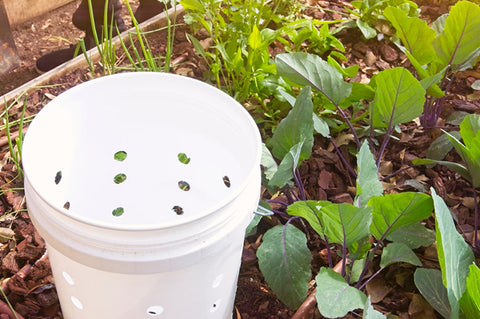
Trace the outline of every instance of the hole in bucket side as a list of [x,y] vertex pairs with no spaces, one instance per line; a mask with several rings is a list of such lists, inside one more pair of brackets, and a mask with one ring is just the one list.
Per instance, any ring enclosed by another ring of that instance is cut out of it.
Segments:
[[186,165],[187,164],[190,162],[191,158],[190,158],[184,153],[179,153],[177,156],[179,161],[184,164]]
[[70,202],[67,201],[67,203],[66,201],[63,207],[64,209],[69,210],[70,208]]
[[119,151],[114,154],[114,159],[121,162],[125,160],[127,156],[127,153],[124,151]]
[[223,300],[219,299],[218,300],[217,299],[213,305],[212,305],[210,309],[210,313],[212,313],[216,312],[219,308],[220,305],[222,301]]
[[185,181],[182,180],[178,182],[178,185],[181,190],[185,191],[189,191],[190,189],[190,184]]
[[223,179],[223,181],[226,187],[229,188],[231,187],[231,182],[228,176],[224,176]]
[[152,306],[147,309],[147,314],[152,317],[154,317],[158,316],[164,312],[164,308],[162,306],[158,305],[154,306]]
[[77,309],[81,310],[83,309],[83,305],[79,299],[74,296],[71,296],[71,300],[74,305]]
[[114,177],[114,181],[116,184],[120,184],[124,182],[127,178],[126,174],[120,173],[118,174]]
[[54,181],[56,185],[57,183],[57,186],[60,182],[62,178],[62,171],[58,171],[55,176]]
[[122,215],[123,215],[124,211],[124,208],[122,207],[117,207],[119,208],[115,208],[112,212],[112,215],[116,217],[118,217]]
[[182,215],[184,213],[183,208],[177,205],[176,205],[171,209],[178,215]]
[[63,271],[62,274],[65,280],[69,285],[73,286],[75,283],[73,279],[67,272]]

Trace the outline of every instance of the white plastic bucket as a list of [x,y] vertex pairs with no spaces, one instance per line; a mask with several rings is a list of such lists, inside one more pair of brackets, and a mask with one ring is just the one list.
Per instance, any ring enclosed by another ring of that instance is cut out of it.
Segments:
[[103,77],[79,85],[58,96],[41,111],[30,125],[23,146],[23,164],[25,172],[25,191],[30,215],[36,228],[45,239],[63,314],[66,319],[221,318],[231,318],[245,230],[258,203],[260,191],[261,138],[254,121],[241,105],[223,92],[203,82],[171,74],[138,72]]

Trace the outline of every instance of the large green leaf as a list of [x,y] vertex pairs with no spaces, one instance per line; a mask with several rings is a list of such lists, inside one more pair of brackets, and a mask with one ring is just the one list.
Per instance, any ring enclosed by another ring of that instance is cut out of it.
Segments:
[[467,318],[472,319],[480,319],[480,269],[474,264],[469,266],[470,271],[467,277],[466,284],[466,290],[464,294],[460,300],[460,306],[463,312]]
[[369,228],[372,221],[371,207],[356,207],[347,203],[326,205],[321,208],[318,216],[323,225],[325,234],[331,243],[337,243],[348,247],[362,239],[370,235]]
[[394,243],[396,242],[388,244],[385,248],[384,247],[381,257],[380,267],[384,268],[391,264],[395,263],[400,262],[408,263],[417,266],[421,266],[422,263],[412,250],[406,245],[402,243]]
[[277,159],[282,160],[291,149],[295,145],[303,141],[303,145],[300,156],[300,162],[301,162],[310,156],[313,144],[313,134],[314,130],[313,125],[313,106],[310,87],[305,87],[300,93],[297,98],[294,106],[287,116],[278,125],[269,143],[273,154]]
[[291,309],[297,309],[302,303],[307,296],[308,284],[311,277],[310,263],[311,261],[311,253],[307,246],[307,242],[305,234],[292,225],[288,224],[284,226],[280,225],[276,226],[267,231],[263,237],[263,241],[257,251],[257,255],[260,269],[267,282],[280,300]]
[[431,189],[435,212],[435,217],[437,245],[438,258],[442,272],[442,276],[443,282],[447,289],[448,300],[451,307],[451,318],[458,318],[459,314],[459,301],[466,289],[466,279],[469,272],[469,266],[473,263],[474,259],[473,253],[468,245],[463,238],[457,231],[451,215],[450,211],[442,198],[438,196],[433,188]]
[[317,288],[316,293],[317,304],[319,310],[322,315],[328,318],[344,317],[348,312],[359,308],[363,309],[367,301],[367,297],[364,293],[357,289],[348,285],[348,284],[342,276],[331,269],[330,268],[322,267],[319,273],[316,277]]
[[291,215],[300,216],[306,219],[314,230],[321,235],[325,235],[331,243],[337,243],[349,247],[355,243],[369,236],[369,229],[371,222],[371,207],[365,207],[359,208],[346,203],[338,204],[331,203],[327,201],[304,201],[300,202],[296,202],[288,207],[287,212]]
[[414,281],[417,288],[422,295],[429,304],[446,319],[450,319],[451,310],[448,299],[447,291],[442,281],[442,273],[436,269],[432,269],[418,268],[415,272],[414,277]]
[[458,1],[451,9],[448,16],[445,21],[443,32],[436,38],[433,44],[439,58],[441,62],[442,68],[450,64],[454,72],[471,67],[475,59],[480,53],[480,7],[472,2],[466,1]]
[[402,10],[393,6],[385,8],[384,15],[392,24],[396,31],[397,36],[398,36],[407,50],[415,57],[417,61],[423,65],[430,63],[432,61],[436,54],[432,44],[436,36],[436,32],[427,25],[427,22],[417,17],[410,17]]
[[383,193],[383,188],[381,183],[378,177],[378,170],[373,155],[370,151],[367,140],[365,140],[362,145],[357,155],[357,161],[358,171],[356,184],[357,188],[355,201],[355,205],[359,207],[365,206],[370,198],[374,196],[381,196]]
[[433,208],[432,201],[428,195],[422,193],[408,192],[403,193],[389,194],[382,196],[372,197],[368,203],[368,205],[373,207],[373,220],[370,229],[373,235],[376,239],[380,239],[383,236],[387,236],[395,230],[403,226],[428,218],[432,212]]
[[333,101],[338,104],[344,99],[350,95],[352,89],[350,84],[344,81],[341,73],[334,67],[329,64],[318,56],[312,54],[300,53],[288,53],[277,55],[275,60],[278,74],[297,84],[304,86],[309,85],[327,95]]
[[425,100],[425,91],[418,80],[414,78],[412,74],[407,69],[399,67],[382,71],[375,77],[376,89],[375,98],[371,110],[372,122],[374,127],[383,128],[389,127],[389,122],[393,126],[399,124],[408,122],[416,118],[422,114]]

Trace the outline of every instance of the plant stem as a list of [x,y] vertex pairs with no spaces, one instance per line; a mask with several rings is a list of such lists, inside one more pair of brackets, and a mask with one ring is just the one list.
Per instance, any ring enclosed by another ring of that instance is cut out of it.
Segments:
[[336,144],[333,139],[330,139],[331,142],[340,158],[342,162],[345,166],[351,175],[355,178],[357,177],[356,173],[346,160],[345,158]]
[[377,169],[380,165],[380,163],[384,153],[386,149],[386,147],[390,139],[390,136],[393,132],[393,125],[390,124],[388,128],[384,138],[380,147],[378,156],[376,162]]
[[336,108],[337,110],[344,119],[349,127],[354,137],[357,146],[357,150],[360,150],[361,145],[360,142],[359,138],[351,122],[345,113],[336,102],[319,87],[315,85],[315,88],[321,92]]
[[305,189],[298,169],[295,169],[294,172],[294,177],[295,183],[296,183],[299,190],[300,196],[299,194],[300,200],[305,201],[306,199]]
[[357,289],[361,290],[374,278],[382,271],[385,269],[382,267],[378,270],[371,276]]

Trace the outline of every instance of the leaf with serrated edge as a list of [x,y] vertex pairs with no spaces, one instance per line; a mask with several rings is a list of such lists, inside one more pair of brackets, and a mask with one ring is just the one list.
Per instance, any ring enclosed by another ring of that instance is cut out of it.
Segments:
[[307,242],[305,234],[291,224],[284,225],[278,225],[268,230],[263,237],[263,241],[257,251],[257,255],[260,269],[270,287],[275,293],[279,299],[291,309],[297,309],[302,303],[307,295],[308,285],[311,275],[310,265],[311,259],[311,253],[307,246]]
[[322,267],[319,273],[316,277],[317,288],[316,292],[316,296],[318,308],[321,314],[326,317],[331,318],[343,317],[349,312],[356,309],[363,309],[367,300],[367,298],[365,294],[359,290],[348,285],[348,284],[342,276],[331,269],[330,268]]

